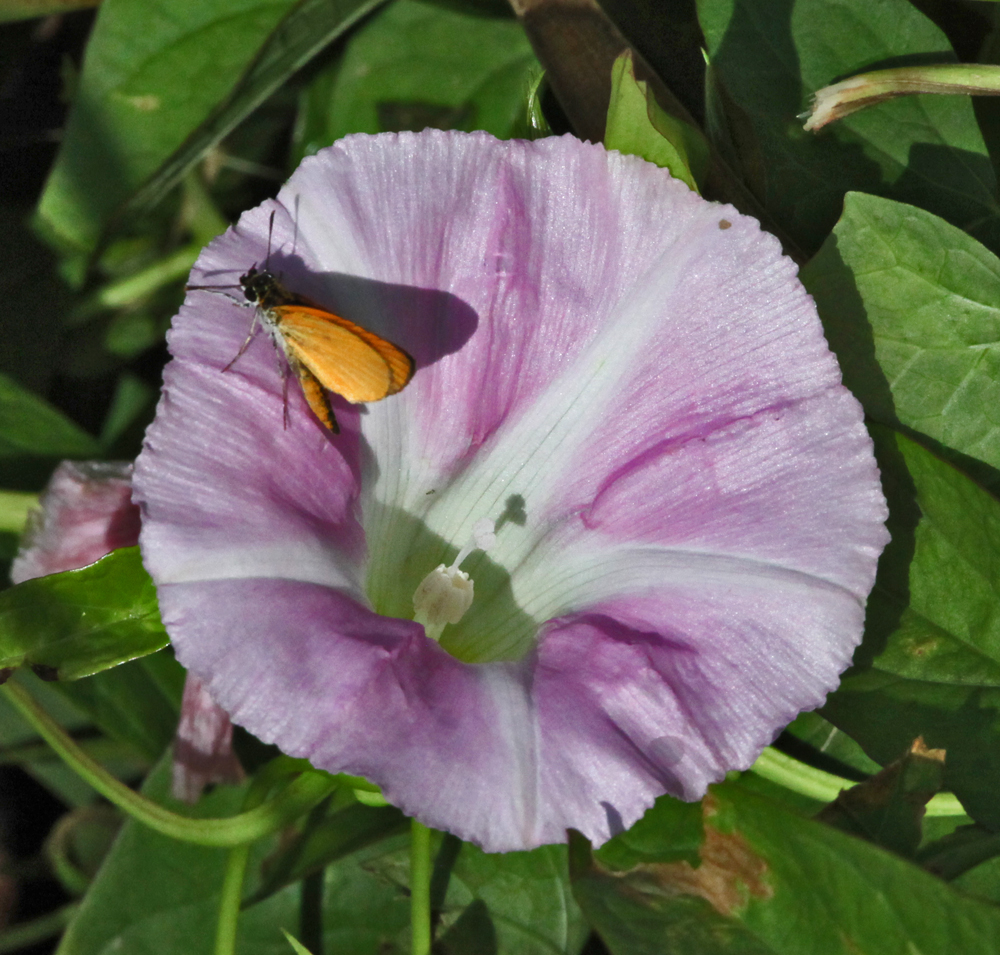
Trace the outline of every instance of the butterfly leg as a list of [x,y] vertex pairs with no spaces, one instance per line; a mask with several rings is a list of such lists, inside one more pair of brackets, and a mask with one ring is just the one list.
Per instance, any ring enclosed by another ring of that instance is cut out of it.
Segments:
[[282,374],[283,418],[283,428],[287,430],[289,423],[288,394],[288,386],[289,376],[287,368],[282,367]]
[[251,322],[250,330],[248,335],[236,354],[233,358],[222,370],[224,372],[228,371],[245,352],[254,337],[259,316],[255,313],[254,317]]

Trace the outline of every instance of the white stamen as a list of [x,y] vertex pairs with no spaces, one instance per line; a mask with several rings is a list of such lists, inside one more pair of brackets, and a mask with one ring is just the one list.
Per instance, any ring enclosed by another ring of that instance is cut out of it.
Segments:
[[458,554],[450,569],[457,570],[468,556],[475,550],[488,551],[496,542],[495,523],[487,518],[483,518],[476,522],[473,528],[473,537]]
[[427,575],[416,590],[413,597],[415,621],[423,624],[428,637],[438,640],[446,624],[455,624],[459,622],[472,604],[474,595],[474,583],[468,574],[459,569],[462,562],[475,550],[488,550],[495,542],[495,522],[482,518],[474,524],[472,540],[463,547],[450,567],[441,564]]
[[442,564],[425,577],[415,592],[413,599],[416,619],[432,626],[441,626],[458,623],[472,604],[474,593],[474,584],[468,574],[453,568],[447,568]]

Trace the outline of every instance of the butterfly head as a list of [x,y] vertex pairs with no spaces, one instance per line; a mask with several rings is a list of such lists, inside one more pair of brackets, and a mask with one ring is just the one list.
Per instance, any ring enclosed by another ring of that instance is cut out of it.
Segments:
[[267,309],[285,303],[291,297],[281,284],[275,275],[266,269],[258,269],[255,264],[244,274],[240,278],[240,285],[243,289],[246,300],[250,303],[258,305],[261,309]]
[[259,270],[255,264],[246,273],[241,276],[239,281],[248,302],[257,304],[267,289],[269,274],[265,271]]

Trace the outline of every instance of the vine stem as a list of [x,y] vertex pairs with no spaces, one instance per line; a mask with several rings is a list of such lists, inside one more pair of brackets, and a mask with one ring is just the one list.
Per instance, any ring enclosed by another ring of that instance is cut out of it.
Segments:
[[[220,895],[219,916],[217,923],[214,955],[235,955],[239,912],[241,908],[244,881],[249,858],[250,844],[233,846],[229,851]],[[282,756],[263,767],[253,780],[245,797],[243,806],[244,812],[252,810],[263,804],[268,793],[280,779],[294,772],[295,761]]]
[[237,928],[244,880],[250,849],[250,845],[239,845],[229,850],[220,897],[219,914],[216,930],[214,955],[234,955],[236,947]]
[[[821,802],[833,802],[841,791],[856,786],[856,782],[807,765],[768,746],[749,771],[790,790]],[[943,817],[964,815],[965,811],[958,799],[951,793],[938,793],[926,804],[925,816]]]
[[69,766],[98,792],[133,818],[168,837],[201,845],[230,848],[251,843],[283,827],[306,812],[337,788],[339,781],[328,773],[312,769],[305,770],[269,801],[232,817],[196,819],[177,814],[129,788],[88,755],[50,715],[39,705],[25,688],[11,681],[2,688],[8,699],[35,730]]
[[431,859],[430,847],[432,830],[413,819],[411,823],[410,867],[411,921],[411,955],[430,955],[431,947],[431,916],[430,905]]

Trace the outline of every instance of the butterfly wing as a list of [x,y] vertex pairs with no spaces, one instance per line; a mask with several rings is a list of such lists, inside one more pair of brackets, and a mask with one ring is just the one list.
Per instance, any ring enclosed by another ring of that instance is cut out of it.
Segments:
[[378,335],[343,319],[338,319],[354,333],[363,338],[374,350],[378,352],[389,368],[391,381],[389,395],[395,394],[404,388],[409,382],[415,370],[415,364],[413,358],[404,350]]
[[347,320],[319,308],[296,304],[273,307],[270,311],[289,353],[316,378],[323,387],[354,403],[376,401],[402,390],[412,376],[414,366],[412,358],[399,347]]
[[312,373],[293,356],[289,356],[289,363],[299,382],[302,391],[307,403],[314,414],[324,426],[334,434],[338,434],[340,430],[330,403],[327,391]]

